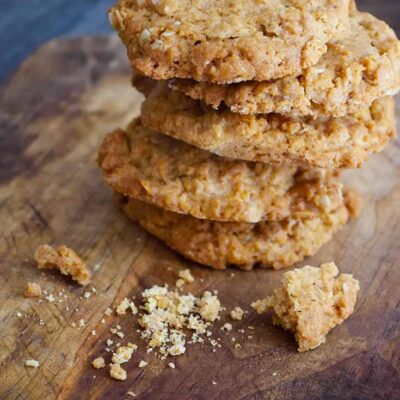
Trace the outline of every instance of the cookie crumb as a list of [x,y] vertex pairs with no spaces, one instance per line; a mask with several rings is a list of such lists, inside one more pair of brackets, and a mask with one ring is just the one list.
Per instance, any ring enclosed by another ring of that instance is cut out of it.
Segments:
[[122,364],[127,362],[131,359],[133,352],[137,349],[130,346],[122,346],[118,348],[117,348],[116,352],[112,354],[112,362],[115,364]]
[[172,369],[175,369],[175,364],[171,362],[167,365]]
[[225,323],[221,328],[221,330],[225,330],[225,331],[229,332],[233,329],[232,324],[229,323]]
[[103,357],[99,357],[95,359],[94,359],[92,363],[92,366],[97,369],[100,369],[105,367],[105,361]]
[[346,206],[349,211],[350,215],[352,219],[356,219],[361,213],[362,212],[363,204],[362,198],[358,193],[353,190],[349,189],[346,189],[345,194],[346,194],[344,198],[345,198]]
[[186,270],[180,270],[178,274],[179,278],[183,279],[185,283],[190,283],[194,282],[194,278],[191,273],[189,269],[184,269]]
[[118,380],[126,380],[127,378],[127,372],[119,365],[121,364],[110,364],[110,368],[109,373],[111,378]]
[[261,299],[252,303],[251,306],[258,314],[261,314],[265,312],[268,308],[268,303],[267,299]]
[[105,315],[107,316],[111,316],[112,314],[112,309],[108,307],[107,307],[105,311]]
[[185,283],[185,281],[184,280],[180,278],[179,280],[178,278],[175,284],[176,287],[179,288],[183,287]]
[[51,303],[55,302],[55,298],[53,294],[50,294],[45,296],[45,300],[46,300],[50,303]]
[[119,315],[125,315],[128,309],[131,309],[132,314],[135,315],[136,315],[138,311],[133,301],[125,297],[117,306],[116,309],[116,313]]
[[218,318],[221,306],[217,296],[213,295],[210,291],[205,291],[202,297],[197,304],[199,308],[199,314],[207,321],[214,322]]
[[241,308],[237,306],[232,310],[231,309],[230,316],[232,320],[242,320],[244,314],[244,310]]
[[39,361],[38,361],[34,359],[28,359],[24,361],[24,365],[28,367],[38,368],[40,365]]
[[42,296],[42,294],[41,287],[36,283],[32,282],[28,282],[26,288],[24,292],[24,296],[28,298],[37,298]]
[[78,255],[71,249],[64,245],[60,246],[55,249],[48,245],[40,245],[36,251],[34,257],[38,265],[38,269],[57,269],[64,275],[69,275],[79,284],[85,286],[89,284],[91,280],[89,271],[86,265]]

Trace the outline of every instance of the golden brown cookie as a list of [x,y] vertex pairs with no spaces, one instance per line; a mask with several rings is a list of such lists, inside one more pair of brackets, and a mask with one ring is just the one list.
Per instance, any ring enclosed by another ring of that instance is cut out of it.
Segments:
[[309,1],[287,0],[210,0],[119,0],[109,13],[110,22],[118,32],[127,49],[130,62],[134,69],[154,79],[181,78],[192,78],[198,81],[208,81],[218,83],[228,83],[249,80],[261,81],[279,78],[290,74],[299,75],[303,69],[315,64],[326,51],[326,43],[334,37],[342,34],[348,30],[350,0],[317,0]]
[[346,37],[329,43],[327,52],[316,65],[306,69],[301,76],[290,76],[267,82],[246,82],[228,85],[220,85],[204,82],[196,82],[192,80],[174,80],[169,84],[173,88],[183,92],[194,99],[198,99],[218,109],[224,103],[231,111],[244,114],[255,113],[270,113],[289,114],[293,116],[323,116],[340,117],[367,107],[379,97],[396,94],[400,88],[400,44],[395,34],[386,23],[377,19],[370,14],[357,12],[350,17],[351,33]]
[[395,116],[393,99],[389,97],[378,99],[369,108],[363,109],[354,114],[335,119],[304,117],[287,117],[277,114],[242,115],[225,110],[215,110],[178,92],[172,92],[165,83],[158,83],[142,105],[142,121],[145,126],[219,155],[245,160],[276,164],[284,163],[297,166],[329,168],[346,168],[359,167],[370,153],[381,151],[395,134]]
[[254,266],[271,267],[278,269],[291,266],[306,257],[315,254],[323,244],[327,243],[342,225],[346,223],[350,215],[346,203],[347,198],[334,208],[329,207],[321,208],[319,213],[304,213],[296,219],[290,218],[277,222],[265,221],[254,224],[248,223],[226,222],[219,222],[199,219],[186,215],[178,214],[131,199],[120,196],[119,201],[124,212],[133,220],[137,222],[145,229],[163,241],[169,246],[186,257],[199,263],[218,269],[224,269],[233,265],[246,270],[251,270]]
[[308,266],[284,273],[281,287],[277,288],[271,296],[265,299],[259,300],[252,304],[258,313],[269,309],[273,311],[273,322],[294,333],[299,346],[298,350],[302,352],[314,349],[326,341],[326,336],[331,329],[340,324],[353,313],[359,289],[359,282],[349,274],[340,274],[336,265],[332,262],[323,264],[319,268]]
[[126,131],[118,130],[107,136],[100,149],[98,160],[106,181],[117,192],[177,213],[189,214],[197,218],[246,222],[258,222],[262,220],[277,220],[305,212],[319,212],[320,207],[328,205],[334,207],[341,199],[342,194],[340,181],[331,173],[327,174],[323,171],[301,171],[294,167],[279,166],[275,167],[261,163],[253,163],[223,158],[143,127],[136,119]]

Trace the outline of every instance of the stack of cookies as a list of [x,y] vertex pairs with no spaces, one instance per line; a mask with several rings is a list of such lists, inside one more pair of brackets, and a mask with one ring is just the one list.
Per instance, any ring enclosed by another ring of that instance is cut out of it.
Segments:
[[370,153],[381,151],[395,134],[394,102],[392,97],[400,88],[400,45],[393,31],[383,22],[368,14],[359,12],[351,0],[121,0],[110,12],[110,20],[126,46],[131,64],[135,72],[133,83],[146,96],[140,117],[123,130],[119,129],[108,135],[100,148],[98,160],[106,181],[119,195],[120,205],[128,216],[187,258],[221,270],[232,264],[247,270],[256,265],[277,268],[287,267],[314,253],[338,231],[356,211],[356,195],[342,187],[338,170],[359,167]]

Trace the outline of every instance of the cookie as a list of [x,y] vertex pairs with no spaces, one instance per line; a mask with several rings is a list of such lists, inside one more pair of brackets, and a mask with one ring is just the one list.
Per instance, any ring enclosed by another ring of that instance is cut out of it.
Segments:
[[110,23],[118,32],[127,49],[132,68],[153,79],[186,78],[217,83],[228,83],[249,80],[263,81],[301,73],[303,69],[315,64],[326,51],[326,43],[334,37],[341,35],[348,30],[350,0],[316,0],[310,1],[288,0],[210,0],[206,2],[201,0],[119,0],[109,13]]
[[218,109],[223,104],[232,111],[244,114],[255,113],[276,113],[294,116],[328,116],[337,118],[369,106],[375,100],[380,97],[397,93],[400,88],[400,43],[388,25],[369,14],[357,12],[350,17],[351,34],[346,37],[329,43],[327,52],[316,65],[308,68],[298,77],[291,76],[268,82],[246,82],[229,85],[215,85],[210,83],[176,79],[169,83],[172,88],[183,92],[194,99],[198,99]]
[[145,126],[221,156],[273,164],[285,163],[289,165],[326,168],[348,168],[359,167],[370,153],[381,151],[395,134],[395,119],[394,102],[392,98],[387,97],[376,100],[369,108],[361,110],[354,114],[335,119],[304,117],[287,117],[277,114],[242,115],[225,110],[215,110],[178,92],[171,92],[165,83],[158,83],[156,87],[146,99],[142,106],[142,121]]
[[271,267],[277,269],[289,267],[305,258],[316,253],[323,244],[327,243],[351,215],[345,200],[333,208],[322,208],[318,214],[312,213],[304,214],[296,219],[291,218],[281,221],[265,221],[254,224],[249,223],[221,222],[197,219],[190,216],[171,212],[132,199],[119,197],[120,205],[129,218],[137,222],[145,229],[163,241],[177,252],[194,261],[218,269],[224,269],[233,265],[245,270],[251,270],[254,266]]
[[258,222],[262,220],[277,220],[305,212],[318,212],[321,206],[329,204],[333,207],[342,199],[341,185],[338,178],[332,172],[318,171],[303,171],[294,167],[280,166],[275,167],[261,163],[253,163],[223,158],[143,127],[139,121],[134,120],[126,131],[118,130],[107,136],[100,149],[98,160],[106,181],[117,192],[177,213],[189,214],[197,218],[216,220],[230,220],[244,222]]
[[340,324],[353,313],[357,298],[357,294],[360,288],[359,281],[349,274],[340,274],[336,265],[331,262],[323,264],[318,268],[309,266],[286,272],[283,277],[281,286],[274,290],[273,294],[265,299],[259,300],[252,304],[258,313],[269,310],[273,312],[273,323],[293,332],[299,347],[299,353],[314,349],[326,341],[326,336],[331,329]]

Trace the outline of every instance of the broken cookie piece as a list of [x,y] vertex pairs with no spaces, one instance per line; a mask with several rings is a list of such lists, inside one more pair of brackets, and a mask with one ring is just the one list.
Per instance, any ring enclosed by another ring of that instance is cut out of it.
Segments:
[[121,364],[126,363],[131,359],[132,355],[137,349],[137,345],[136,345],[129,343],[128,346],[122,346],[116,349],[112,356],[112,362],[115,364]]
[[105,367],[105,361],[103,357],[98,357],[92,361],[92,366],[97,369],[100,369]]
[[221,305],[219,300],[217,296],[206,290],[203,294],[202,298],[198,300],[197,305],[199,310],[198,311],[201,317],[205,320],[210,322],[214,322],[218,317],[221,309]]
[[109,373],[111,378],[118,380],[126,380],[127,378],[127,372],[118,364],[112,364],[111,362]]
[[242,320],[244,314],[244,310],[237,306],[232,310],[231,309],[230,316],[232,320]]
[[273,323],[293,332],[299,346],[298,351],[303,352],[314,349],[326,341],[326,335],[332,328],[341,323],[353,313],[359,287],[359,282],[349,274],[340,274],[336,265],[332,262],[323,264],[319,268],[308,266],[285,273],[282,280],[282,286],[276,289],[273,295],[263,300],[259,300],[251,305],[259,313],[269,310],[274,312]]
[[28,367],[37,368],[41,365],[40,364],[39,361],[38,361],[34,359],[28,359],[24,361],[24,365]]
[[33,282],[28,282],[24,292],[24,296],[27,298],[34,298],[41,297],[42,295],[41,287],[37,284]]
[[36,251],[34,257],[38,265],[38,269],[57,269],[64,275],[69,275],[77,282],[81,285],[85,286],[90,283],[90,272],[86,265],[78,255],[71,249],[63,245],[58,247],[55,249],[48,245],[41,245]]
[[117,306],[116,309],[116,313],[119,315],[125,315],[128,309],[129,310],[130,309],[132,314],[135,315],[136,315],[138,311],[133,301],[125,297]]
[[191,273],[189,269],[187,269],[179,271],[178,275],[179,279],[176,281],[176,285],[179,289],[180,288],[185,284],[194,282],[194,278]]

